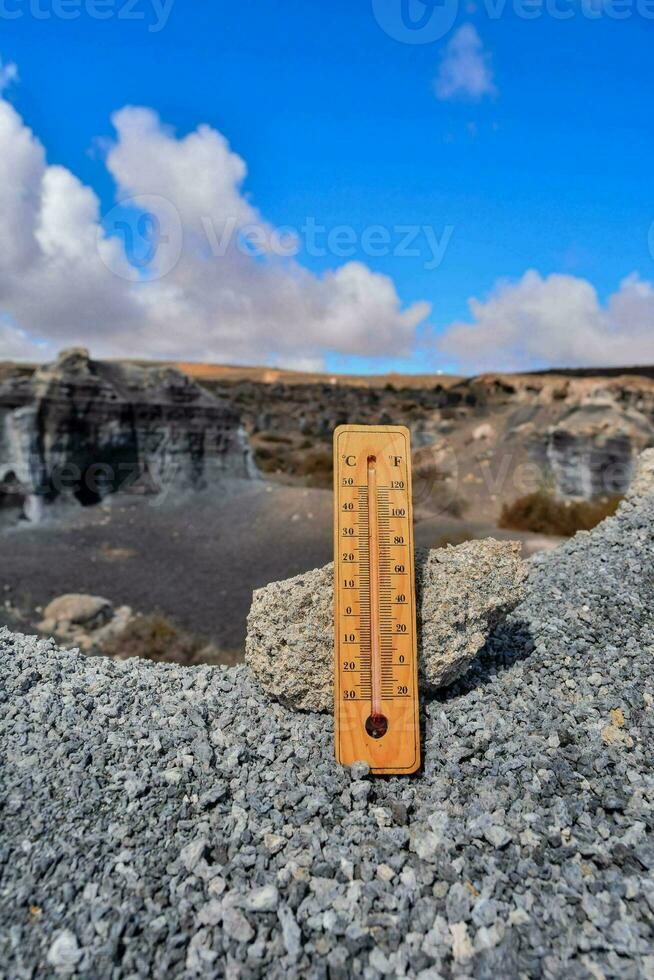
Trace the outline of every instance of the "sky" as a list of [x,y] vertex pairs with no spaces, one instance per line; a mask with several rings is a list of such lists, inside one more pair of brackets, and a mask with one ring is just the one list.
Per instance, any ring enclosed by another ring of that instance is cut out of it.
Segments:
[[346,371],[473,372],[567,366],[654,363],[654,57],[654,0],[330,0],[233,0],[200,4],[185,0],[0,0],[0,359],[48,360],[62,347],[85,345],[97,356],[138,356]]

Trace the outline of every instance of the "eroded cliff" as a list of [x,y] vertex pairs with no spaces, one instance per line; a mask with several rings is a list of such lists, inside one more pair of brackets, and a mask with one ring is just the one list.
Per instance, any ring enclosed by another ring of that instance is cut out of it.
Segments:
[[216,368],[215,376],[199,372],[198,379],[214,392],[235,402],[242,414],[261,468],[329,487],[331,480],[331,435],[336,425],[354,420],[369,424],[406,424],[412,429],[416,503],[429,511],[469,505],[466,512],[491,521],[498,516],[502,503],[543,487],[565,498],[591,498],[624,493],[629,484],[637,454],[654,443],[654,380],[647,374],[601,372],[594,376],[554,373],[513,375],[491,374],[465,379],[440,376],[414,378],[395,376],[385,384],[378,378],[369,380],[304,376],[278,378],[232,369],[223,376]]
[[60,498],[74,499],[84,505],[94,504],[118,489],[144,493],[203,489],[224,476],[247,477],[255,474],[248,439],[237,412],[225,401],[217,398],[180,371],[169,367],[145,367],[128,363],[94,361],[83,348],[63,352],[56,361],[30,372],[11,371],[0,382],[0,497],[4,504],[22,507],[26,517],[36,518],[44,506]]

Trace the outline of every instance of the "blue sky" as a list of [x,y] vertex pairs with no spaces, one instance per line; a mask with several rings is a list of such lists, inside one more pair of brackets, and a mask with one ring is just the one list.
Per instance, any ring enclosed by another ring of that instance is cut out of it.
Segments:
[[[123,0],[108,1],[106,21],[90,16],[86,1],[67,0],[77,19],[63,20],[50,0],[4,0],[0,49],[4,62],[16,63],[20,79],[7,88],[6,97],[46,152],[48,165],[62,165],[98,196],[101,215],[111,210],[117,197],[116,178],[106,166],[106,141],[115,138],[110,115],[125,106],[148,106],[182,138],[203,123],[222,134],[248,167],[241,193],[271,225],[304,228],[308,218],[326,231],[347,225],[354,241],[347,255],[306,247],[301,233],[296,262],[319,278],[352,260],[391,278],[404,308],[426,301],[432,310],[412,327],[415,337],[396,353],[391,336],[369,356],[363,341],[356,350],[317,334],[316,357],[332,370],[458,370],[582,361],[584,349],[590,361],[649,359],[654,307],[649,290],[654,268],[647,236],[654,217],[653,147],[654,4],[647,19],[633,4],[595,10],[569,5],[575,15],[564,21],[543,10],[536,19],[524,19],[511,1],[499,17],[482,4],[462,4],[450,31],[430,43],[403,43],[382,29],[371,2],[288,0],[274,5],[260,0],[200,4],[175,0],[162,27],[150,0],[137,0],[130,13]],[[471,60],[482,76],[448,88],[443,63],[457,57],[451,43],[462,29],[472,41]],[[380,225],[389,231],[388,254],[372,254],[360,244],[365,230]],[[232,348],[216,343],[216,359],[255,360],[261,344]],[[8,308],[11,323],[32,338],[47,334],[47,326],[26,325],[21,306]],[[564,294],[563,312],[571,292],[569,326],[553,320],[548,304]],[[433,241],[448,241],[438,265],[421,229],[428,225]],[[414,228],[413,255],[396,254],[405,228]],[[264,361],[291,360],[287,348],[262,350]],[[378,0],[391,24],[402,0]],[[570,346],[564,335],[575,328],[580,317],[580,343]],[[525,347],[524,333],[543,331],[541,343]],[[180,356],[213,351],[180,343]],[[461,338],[462,322],[476,325],[479,333]],[[496,322],[506,316],[514,324],[506,336]],[[414,14],[430,13],[420,0],[411,0]],[[471,296],[484,306],[475,317],[468,307]],[[493,336],[501,349],[493,365]],[[522,280],[531,269],[538,279]]]

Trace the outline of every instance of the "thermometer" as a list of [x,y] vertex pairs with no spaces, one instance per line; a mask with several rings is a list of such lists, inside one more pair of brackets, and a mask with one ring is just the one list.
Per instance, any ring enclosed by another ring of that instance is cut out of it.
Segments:
[[337,761],[347,766],[356,761],[367,761],[374,774],[410,774],[420,767],[420,752],[412,508],[410,433],[405,426],[343,425],[334,431],[335,729],[335,750]]

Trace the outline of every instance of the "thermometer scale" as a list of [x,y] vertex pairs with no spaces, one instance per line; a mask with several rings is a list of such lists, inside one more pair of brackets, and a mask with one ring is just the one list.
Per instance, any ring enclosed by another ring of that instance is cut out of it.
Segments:
[[347,425],[338,427],[334,432],[335,666],[335,749],[337,761],[345,765],[364,760],[376,774],[410,774],[420,767],[420,754],[412,510],[410,437],[407,427]]

